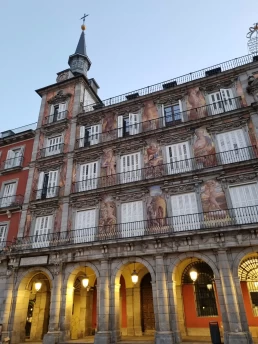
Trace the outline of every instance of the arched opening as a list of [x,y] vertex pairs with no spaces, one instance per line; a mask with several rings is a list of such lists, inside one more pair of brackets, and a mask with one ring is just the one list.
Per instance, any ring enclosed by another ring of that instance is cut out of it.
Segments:
[[258,254],[251,254],[253,255],[246,256],[241,262],[238,270],[238,274],[240,281],[243,298],[247,319],[250,331],[253,337],[258,338]]
[[184,341],[191,340],[191,337],[206,337],[210,340],[209,322],[217,322],[221,328],[222,323],[216,287],[213,270],[211,268],[206,262],[195,258],[188,258],[180,263],[177,267],[176,276],[176,292],[177,306],[179,325],[182,337]]
[[65,318],[66,328],[70,328],[70,332],[67,331],[65,340],[73,339],[74,340],[85,338],[94,335],[97,325],[97,279],[94,270],[88,266],[81,266],[73,271],[68,280],[67,289]]
[[18,289],[14,314],[14,318],[13,327],[16,331],[13,332],[12,341],[14,343],[24,342],[25,340],[34,342],[43,340],[43,336],[48,332],[50,301],[50,283],[49,279],[45,273],[38,271],[39,272],[30,273],[23,278]]
[[[128,340],[133,341],[135,337],[143,336],[147,339],[153,339],[155,330],[155,322],[152,287],[151,280],[151,275],[146,267],[142,263],[137,262],[133,263],[129,263],[123,266],[119,271],[116,279],[118,288],[115,289],[115,305],[116,309],[115,313],[119,318],[115,323],[120,327],[115,329],[115,333],[122,333],[122,340]],[[115,339],[119,340],[120,338]]]

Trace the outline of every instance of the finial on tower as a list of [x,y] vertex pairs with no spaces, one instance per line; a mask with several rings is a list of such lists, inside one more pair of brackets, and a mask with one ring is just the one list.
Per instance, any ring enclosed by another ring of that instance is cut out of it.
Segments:
[[85,13],[84,16],[80,19],[83,20],[83,25],[82,23],[81,28],[84,32],[86,30],[85,19],[88,15],[89,17],[88,13],[87,16]]
[[252,27],[249,28],[249,31],[246,36],[249,39],[247,44],[248,46],[248,48],[251,54],[258,54],[258,23],[254,23]]

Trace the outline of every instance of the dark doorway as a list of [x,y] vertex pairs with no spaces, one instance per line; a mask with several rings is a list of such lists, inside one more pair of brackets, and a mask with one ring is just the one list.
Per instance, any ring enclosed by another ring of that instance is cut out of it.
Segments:
[[150,272],[143,277],[143,278],[141,282],[141,320],[142,332],[145,334],[153,334],[153,333],[155,329],[155,320],[153,302],[153,298],[151,281],[151,277]]

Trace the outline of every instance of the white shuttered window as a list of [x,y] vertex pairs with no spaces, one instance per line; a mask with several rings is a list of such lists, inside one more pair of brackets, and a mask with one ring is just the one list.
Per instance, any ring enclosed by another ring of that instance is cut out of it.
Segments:
[[229,187],[231,199],[234,210],[234,214],[236,217],[237,223],[241,224],[258,222],[258,187],[257,183],[251,183],[253,184],[248,184],[236,186]]
[[232,163],[240,161],[248,160],[250,157],[249,151],[246,142],[244,135],[244,133],[242,129],[238,129],[236,130],[223,133],[217,135],[217,139],[219,147],[220,155],[222,163],[225,164]]
[[122,156],[121,157],[121,170],[120,168],[121,176],[121,183],[127,183],[140,180],[142,179],[141,170],[140,156],[140,152],[139,152],[131,154]]
[[214,115],[229,111],[236,109],[236,101],[233,96],[233,93],[231,89],[220,89],[220,90],[211,94],[209,94],[209,100],[210,104],[211,114]]
[[54,155],[57,154],[61,153],[62,145],[63,141],[63,137],[61,136],[56,136],[58,137],[49,138],[47,143],[46,156]]
[[188,194],[183,194],[171,196],[172,215],[173,227],[173,231],[179,231],[192,230],[200,228],[200,223],[198,211],[197,201],[195,193],[186,193]]
[[1,248],[4,244],[5,239],[6,241],[7,228],[7,224],[0,224],[0,246]]
[[12,168],[18,166],[20,166],[22,162],[23,150],[23,148],[19,148],[15,149],[12,149],[8,151],[7,156],[5,163],[5,169]]
[[144,234],[143,210],[143,206],[142,201],[138,201],[134,202],[124,203],[121,206],[121,220],[122,224],[121,227],[121,231],[122,237],[127,237],[140,236]]
[[37,217],[36,220],[34,234],[33,247],[36,248],[45,247],[49,246],[49,233],[51,232],[52,226],[52,215],[48,215],[50,216]]
[[168,174],[175,174],[190,171],[192,168],[190,157],[189,143],[187,142],[182,142],[184,143],[180,143],[172,145],[166,147],[167,162]]
[[96,230],[96,209],[89,209],[91,210],[78,211],[76,214],[75,227],[76,231],[75,229],[74,243],[81,243],[85,242],[94,241]]
[[79,188],[79,192],[89,190],[96,189],[97,187],[98,167],[98,162],[91,162],[93,163],[84,164],[80,166],[80,175]]
[[138,113],[129,113],[129,134],[132,135],[138,134],[140,131],[140,114]]
[[100,141],[101,125],[96,125],[89,127],[81,126],[80,128],[80,132],[79,147],[86,147],[86,146],[98,144]]
[[58,171],[49,171],[48,176],[47,193],[47,198],[55,197],[57,195],[58,181]]
[[15,190],[16,184],[15,182],[13,183],[9,183],[4,185],[3,195],[2,198],[1,207],[5,207],[10,206],[15,199]]

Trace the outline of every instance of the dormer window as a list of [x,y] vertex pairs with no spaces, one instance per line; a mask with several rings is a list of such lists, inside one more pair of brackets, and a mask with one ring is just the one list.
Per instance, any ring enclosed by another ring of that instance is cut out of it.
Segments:
[[141,117],[140,113],[130,113],[126,115],[122,115],[118,116],[117,121],[118,133],[118,137],[125,137],[131,135],[135,135],[139,133],[140,133],[140,123]]
[[67,104],[66,102],[58,104],[52,105],[51,104],[50,115],[48,121],[48,123],[56,122],[61,120],[65,118],[67,113]]

